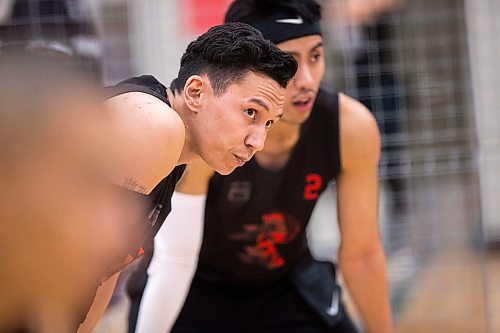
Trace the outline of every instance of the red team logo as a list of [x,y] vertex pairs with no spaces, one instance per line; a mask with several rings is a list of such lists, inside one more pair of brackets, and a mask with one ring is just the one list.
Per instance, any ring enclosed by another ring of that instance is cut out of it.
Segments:
[[[255,243],[255,245],[248,245],[243,247],[244,251],[238,254],[239,258],[244,262],[248,264],[257,264],[268,269],[276,269],[285,266],[285,260],[279,252],[277,246],[290,243],[297,237],[301,230],[301,226],[299,220],[293,216],[280,212],[271,212],[261,215],[261,224],[248,224],[243,226],[244,231],[230,235],[229,238],[235,240]],[[322,177],[318,174],[314,173],[306,174],[303,198],[308,201],[318,199],[322,185]],[[231,201],[238,201],[234,198],[244,198],[248,200],[249,195],[241,195],[241,193],[249,191],[249,187],[238,185],[233,186],[231,194],[228,198]],[[245,191],[241,191],[244,187]],[[238,195],[234,195],[237,191]]]
[[263,266],[269,269],[275,269],[285,265],[285,261],[278,251],[276,245],[286,244],[294,240],[299,233],[301,228],[298,220],[291,216],[287,216],[280,212],[273,212],[261,215],[262,221],[262,225],[244,225],[245,232],[231,235],[230,238],[237,240],[255,240],[255,245],[244,246],[244,252],[238,254],[240,259],[247,263],[255,263]]

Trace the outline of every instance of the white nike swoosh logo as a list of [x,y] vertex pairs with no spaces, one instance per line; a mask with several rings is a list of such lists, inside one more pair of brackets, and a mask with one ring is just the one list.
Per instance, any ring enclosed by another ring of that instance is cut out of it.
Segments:
[[338,313],[339,309],[339,293],[337,288],[335,288],[332,295],[332,300],[330,306],[325,310],[328,315],[333,317],[334,316]]
[[303,24],[303,20],[302,17],[298,16],[294,19],[280,19],[276,20],[277,23],[281,23],[296,24]]

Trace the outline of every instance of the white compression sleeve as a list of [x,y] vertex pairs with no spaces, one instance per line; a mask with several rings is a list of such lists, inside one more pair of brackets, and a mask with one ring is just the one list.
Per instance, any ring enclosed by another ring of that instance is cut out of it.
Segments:
[[197,265],[199,250],[202,242],[203,230],[204,212],[206,195],[189,195],[175,192],[172,198],[172,209],[154,240],[154,254],[148,270],[149,278],[142,299],[139,312],[136,333],[164,333],[169,332],[182,307]]

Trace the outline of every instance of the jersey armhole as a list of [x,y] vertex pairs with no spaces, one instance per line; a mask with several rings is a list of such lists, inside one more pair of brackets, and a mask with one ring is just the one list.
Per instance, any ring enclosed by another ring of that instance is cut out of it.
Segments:
[[340,130],[340,113],[339,96],[340,92],[328,86],[322,85],[320,89],[324,89],[324,94],[322,94],[324,99],[323,105],[327,107],[326,117],[327,133],[333,130],[333,133],[335,133],[336,137],[331,137],[334,141],[330,146],[331,151],[330,152],[333,158],[332,165],[335,169],[336,173],[334,175],[335,178],[341,170],[341,148],[340,141],[341,137]]
[[341,137],[340,132],[340,113],[339,96],[339,92],[335,90],[335,95],[333,99],[334,105],[336,105],[335,110],[337,112],[333,112],[333,124],[335,131],[337,135],[336,142],[336,147],[335,147],[337,151],[336,159],[334,162],[337,169],[336,175],[334,176],[337,176],[341,169],[341,148],[340,141]]
[[126,93],[133,92],[139,92],[148,94],[159,99],[170,107],[171,107],[170,103],[165,94],[165,97],[157,93],[149,87],[133,84],[121,84],[105,88],[110,92],[106,97],[109,99]]

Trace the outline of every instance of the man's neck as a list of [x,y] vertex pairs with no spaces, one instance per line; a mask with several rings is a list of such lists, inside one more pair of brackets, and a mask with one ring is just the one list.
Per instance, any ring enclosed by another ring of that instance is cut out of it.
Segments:
[[287,163],[293,149],[299,140],[300,134],[300,125],[288,123],[280,121],[269,131],[266,141],[264,149],[256,154],[257,163],[263,167],[269,169],[280,169]]
[[179,159],[178,164],[186,164],[194,161],[199,159],[200,157],[194,148],[192,142],[188,124],[189,120],[187,119],[188,115],[188,109],[186,104],[182,96],[178,93],[174,94],[171,89],[167,89],[166,93],[172,109],[178,113],[184,124],[186,129],[185,134],[185,140],[183,148]]
[[300,125],[280,121],[272,127],[267,136],[265,147],[263,151],[269,154],[276,152],[281,153],[285,151],[291,151],[297,142],[300,135]]

